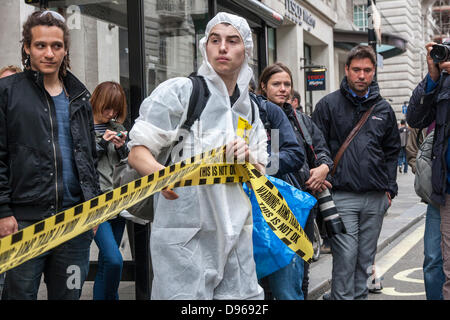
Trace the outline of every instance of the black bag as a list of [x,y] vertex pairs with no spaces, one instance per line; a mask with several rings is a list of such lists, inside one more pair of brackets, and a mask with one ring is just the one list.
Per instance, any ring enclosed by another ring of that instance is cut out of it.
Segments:
[[[188,77],[192,82],[193,88],[189,103],[186,120],[180,127],[189,131],[193,124],[200,116],[206,105],[210,95],[210,93],[206,83],[203,77],[193,74]],[[128,164],[128,159],[126,158],[120,161],[115,167],[113,175],[113,187],[116,188],[135,180],[141,178],[138,172]],[[139,218],[150,221],[153,221],[154,210],[153,209],[153,195],[126,209],[129,213]],[[173,144],[172,148],[183,140],[181,136],[180,139]],[[167,166],[171,161],[170,154],[165,165]]]

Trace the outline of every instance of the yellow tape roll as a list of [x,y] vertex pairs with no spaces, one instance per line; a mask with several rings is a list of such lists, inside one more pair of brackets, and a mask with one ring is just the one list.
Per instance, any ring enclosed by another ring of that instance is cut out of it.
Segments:
[[274,232],[281,240],[306,261],[310,263],[313,253],[312,245],[281,195],[268,179],[249,163],[241,164],[230,164],[224,163],[225,155],[225,146],[218,148],[174,164],[154,173],[131,182],[71,208],[21,230],[13,234],[0,239],[0,274],[65,242],[113,217],[122,211],[163,189],[202,185],[250,182],[254,190],[264,218]]

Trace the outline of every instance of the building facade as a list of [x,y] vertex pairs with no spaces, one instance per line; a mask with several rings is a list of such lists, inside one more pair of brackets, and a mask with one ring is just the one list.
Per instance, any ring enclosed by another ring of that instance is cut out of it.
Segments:
[[[284,62],[293,72],[295,89],[301,93],[303,105],[307,105],[306,111],[310,113],[314,104],[323,96],[336,88],[334,61],[333,27],[337,20],[334,0],[123,0],[71,1],[48,0],[49,8],[57,11],[65,16],[70,27],[72,42],[70,55],[72,71],[93,91],[98,83],[108,80],[120,82],[126,91],[130,106],[130,124],[137,115],[140,102],[158,85],[165,80],[177,76],[186,76],[195,71],[202,62],[198,46],[208,20],[220,10],[240,15],[246,18],[252,29],[255,46],[253,59],[251,63],[256,81],[264,67],[276,61]],[[39,0],[4,0],[0,13],[0,26],[7,31],[0,34],[0,44],[3,49],[0,58],[0,65],[13,64],[20,65],[21,28],[26,17],[39,6]],[[306,91],[306,74],[316,68],[325,70],[325,90],[315,91]]]
[[[276,29],[276,60],[285,63],[291,70],[293,74],[294,87],[300,93],[305,112],[311,114],[314,106],[322,97],[336,89],[335,80],[333,33],[333,28],[337,21],[337,15],[334,9],[336,1],[332,0],[307,0],[303,1],[299,0],[264,0],[263,2],[267,5],[283,15],[284,19],[283,25]],[[323,70],[325,73],[325,85],[323,90],[307,90],[307,75],[312,73],[316,70]]]

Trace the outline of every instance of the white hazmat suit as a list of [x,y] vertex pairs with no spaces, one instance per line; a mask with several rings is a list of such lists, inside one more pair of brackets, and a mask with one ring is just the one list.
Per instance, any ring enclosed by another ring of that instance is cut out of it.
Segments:
[[[152,226],[150,242],[154,277],[152,287],[152,299],[263,299],[263,289],[258,285],[253,256],[251,203],[239,183],[186,187],[173,189],[180,197],[175,200],[168,200],[159,194],[155,195],[155,214]],[[190,133],[180,128],[186,118],[187,109],[192,88],[192,82],[187,78],[176,78],[168,80],[161,84],[142,103],[139,116],[130,132],[129,148],[139,145],[146,146],[160,163],[164,164],[174,141],[183,134],[183,155],[176,160],[172,152],[173,162],[190,157],[194,155],[220,146],[234,140],[236,136],[238,118],[242,117],[252,124],[252,114],[248,90],[248,85],[252,75],[252,69],[247,65],[253,49],[251,30],[245,19],[226,13],[219,13],[208,23],[205,33],[205,37],[200,40],[200,47],[204,60],[197,74],[204,76],[211,95],[198,121],[193,124]],[[237,82],[240,96],[232,106],[225,84],[208,62],[206,51],[206,45],[209,33],[214,26],[224,21],[237,29],[244,42],[246,58],[241,68]],[[253,126],[249,133],[249,147],[253,156],[263,165],[267,165],[267,137],[257,109],[255,108]]]

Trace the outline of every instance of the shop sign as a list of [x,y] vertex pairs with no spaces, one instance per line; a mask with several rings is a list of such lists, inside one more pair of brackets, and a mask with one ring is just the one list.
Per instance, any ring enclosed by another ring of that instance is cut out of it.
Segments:
[[298,24],[301,25],[305,23],[313,28],[315,27],[316,23],[316,21],[311,13],[298,4],[295,0],[285,0],[285,4],[287,13],[287,17],[291,19]]
[[310,71],[306,72],[306,86],[307,86],[306,90],[309,91],[315,91],[326,90],[326,80],[325,71]]

